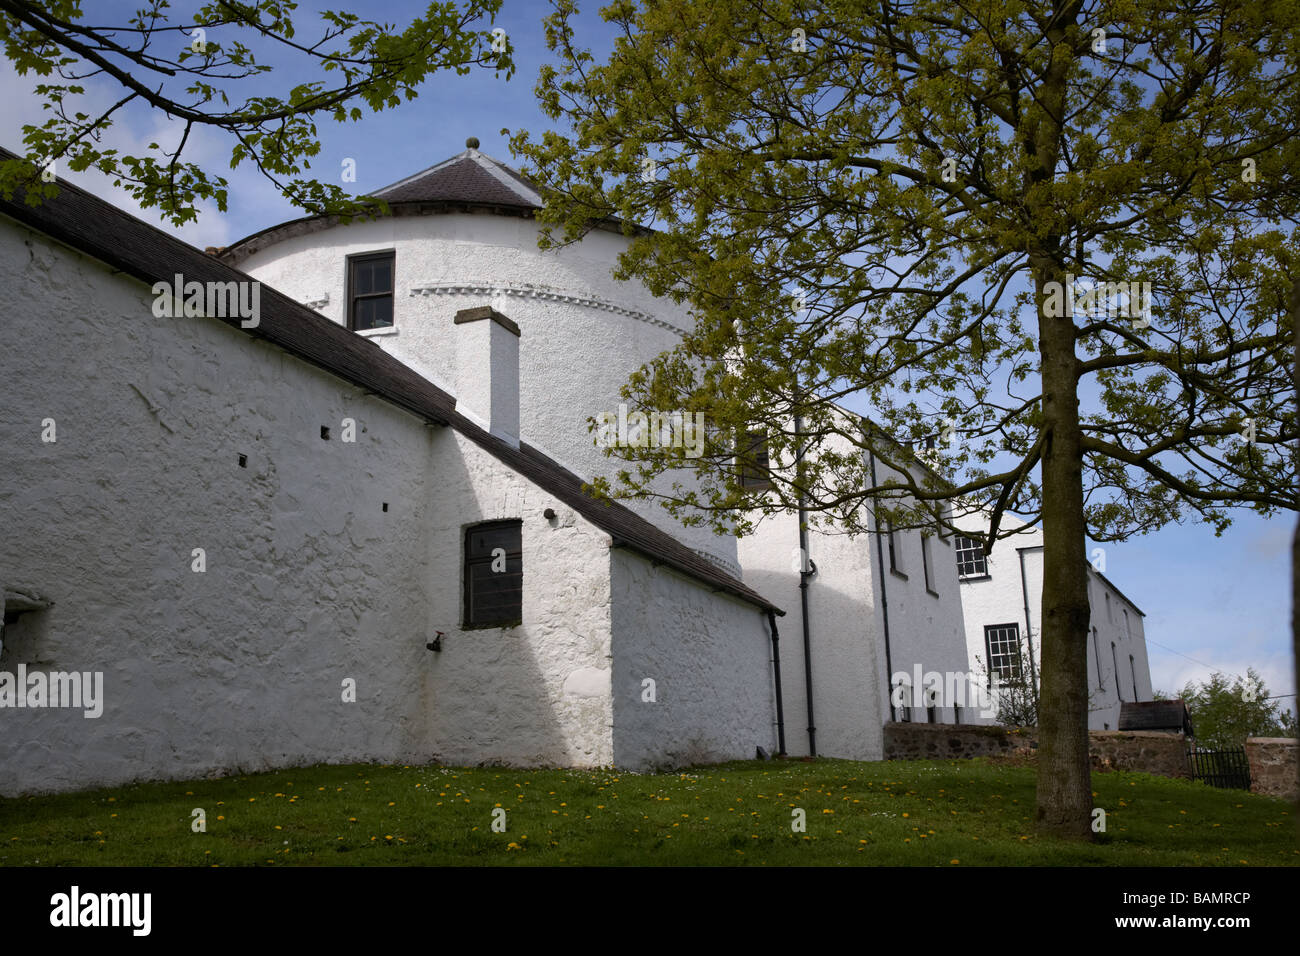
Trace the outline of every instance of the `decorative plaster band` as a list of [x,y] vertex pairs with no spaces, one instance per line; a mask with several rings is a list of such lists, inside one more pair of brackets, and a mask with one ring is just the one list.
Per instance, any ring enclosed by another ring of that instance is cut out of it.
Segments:
[[623,315],[648,324],[667,329],[680,336],[685,334],[684,330],[649,314],[620,306],[610,301],[593,296],[525,283],[425,283],[411,287],[410,296],[464,295],[477,297],[498,296],[539,299],[567,303]]
[[312,309],[319,309],[329,303],[330,299],[328,293],[325,293],[321,298],[306,300],[301,303],[305,306]]
[[692,548],[697,554],[724,570],[739,580],[743,580],[741,568],[739,565],[719,556],[697,548]]

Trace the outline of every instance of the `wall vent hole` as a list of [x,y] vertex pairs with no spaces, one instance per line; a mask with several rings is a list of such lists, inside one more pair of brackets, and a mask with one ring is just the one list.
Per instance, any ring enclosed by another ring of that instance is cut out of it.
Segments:
[[386,502],[382,503],[382,508],[383,512],[388,512],[389,508],[389,504]]
[[244,454],[238,454],[238,463],[239,467],[243,468],[247,468],[247,456]]
[[330,430],[328,426],[321,426],[320,431],[320,435],[321,439],[326,440],[330,440]]

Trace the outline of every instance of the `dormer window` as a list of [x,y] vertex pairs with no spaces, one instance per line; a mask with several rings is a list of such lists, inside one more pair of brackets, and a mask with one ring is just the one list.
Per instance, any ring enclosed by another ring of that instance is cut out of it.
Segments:
[[348,257],[347,325],[349,329],[356,331],[391,327],[394,323],[394,274],[395,252],[389,251]]

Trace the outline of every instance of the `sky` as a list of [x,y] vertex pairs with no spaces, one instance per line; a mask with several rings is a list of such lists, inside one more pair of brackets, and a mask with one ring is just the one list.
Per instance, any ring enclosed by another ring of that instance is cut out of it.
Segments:
[[[1218,670],[1234,677],[1254,668],[1272,695],[1295,695],[1290,644],[1290,540],[1296,524],[1292,514],[1266,519],[1241,509],[1221,538],[1206,524],[1173,525],[1127,542],[1106,545],[1106,574],[1144,613],[1153,688],[1171,693]],[[342,126],[326,118],[319,126],[322,151],[312,162],[311,175],[338,182],[345,160],[355,160],[357,192],[370,191],[406,177],[464,150],[467,137],[478,137],[481,151],[517,167],[502,130],[527,129],[535,139],[553,125],[538,107],[534,89],[540,66],[551,58],[541,25],[550,5],[540,0],[505,0],[496,24],[508,31],[518,72],[508,81],[482,69],[465,76],[438,73],[426,81],[417,100]],[[185,157],[230,180],[229,210],[222,214],[212,203],[200,207],[199,221],[179,229],[163,226],[196,247],[223,246],[263,228],[302,215],[247,163],[235,171],[228,168],[233,140],[205,128],[190,137]],[[0,146],[22,153],[22,124],[42,122],[41,100],[34,94],[35,77],[19,77],[6,59],[0,61]],[[104,140],[126,152],[143,153],[150,142],[175,143],[180,125],[147,108],[122,112]],[[425,6],[409,0],[354,5],[338,0],[331,4],[301,3],[295,16],[300,42],[318,33],[317,11],[330,8],[355,9],[385,23],[406,23]],[[71,174],[61,168],[58,174],[152,223],[162,225],[155,214],[141,211],[128,195],[97,174]],[[578,41],[598,52],[609,47],[612,29],[595,15],[596,5],[583,3]],[[121,98],[116,87],[96,77],[86,82],[85,113]],[[94,0],[96,23],[121,22],[121,12],[139,6],[137,0]],[[272,58],[276,69],[265,82],[279,94],[306,75]],[[196,4],[178,0],[175,11],[193,10]],[[1294,708],[1293,696],[1281,700],[1284,707]]]

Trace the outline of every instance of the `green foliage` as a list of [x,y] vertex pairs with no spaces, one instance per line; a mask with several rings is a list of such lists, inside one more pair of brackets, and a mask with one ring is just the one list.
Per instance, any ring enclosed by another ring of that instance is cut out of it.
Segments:
[[[323,34],[311,43],[295,40],[294,0],[215,0],[200,7],[190,19],[169,22],[168,0],[148,0],[125,24],[101,26],[97,10],[86,24],[80,0],[14,0],[0,9],[0,42],[18,74],[58,78],[35,88],[50,116],[42,126],[24,125],[25,159],[0,162],[0,193],[10,199],[20,187],[31,205],[57,194],[57,185],[40,174],[53,161],[55,171],[98,168],[145,208],[155,207],[177,226],[196,218],[195,202],[213,199],[221,212],[227,209],[228,181],[181,157],[196,127],[222,129],[235,139],[229,167],[249,161],[296,205],[309,213],[349,217],[386,210],[384,203],[354,197],[337,185],[305,177],[320,149],[316,123],[320,115],[341,123],[360,120],[363,106],[376,113],[416,98],[419,86],[433,73],[451,68],[462,75],[478,64],[511,75],[514,68],[509,50],[492,50],[492,32],[469,29],[482,18],[494,19],[502,0],[433,3],[404,30],[343,12],[322,11]],[[172,152],[154,141],[145,156],[125,155],[100,143],[115,114],[132,103],[143,103],[180,123],[180,140]],[[274,72],[241,37],[289,59],[294,69],[316,67],[332,76],[299,83],[278,96],[267,93]],[[97,75],[118,86],[121,98],[96,116],[75,108],[86,91],[83,81]],[[239,100],[241,90],[257,90]]]
[[1216,672],[1204,683],[1189,682],[1179,694],[1188,706],[1197,745],[1206,749],[1218,749],[1243,746],[1247,737],[1272,737],[1297,736],[1294,713],[1281,709],[1281,701],[1271,698],[1268,689],[1253,669],[1248,669],[1246,677],[1235,677],[1230,680],[1227,675]]
[[[602,11],[619,28],[616,48],[605,63],[581,46],[570,0],[561,0],[546,29],[559,64],[544,67],[536,87],[542,104],[570,132],[516,133],[511,144],[547,190],[548,243],[565,243],[614,216],[633,240],[618,270],[691,307],[698,324],[677,349],[634,374],[625,393],[636,408],[705,411],[712,439],[702,457],[689,461],[662,449],[610,448],[630,465],[604,493],[657,497],[680,519],[748,532],[747,511],[791,511],[801,496],[821,525],[862,530],[870,525],[867,500],[887,502],[896,526],[934,524],[935,501],[956,496],[972,507],[1039,516],[1045,501],[1035,471],[1056,427],[1079,428],[1088,535],[1113,541],[1191,516],[1226,528],[1234,505],[1269,513],[1294,507],[1297,424],[1290,377],[1288,290],[1300,277],[1300,246],[1296,242],[1300,8],[1289,2],[1154,0],[1149,3],[994,0],[956,9],[938,0],[893,3],[784,0],[619,0]],[[1084,284],[1151,282],[1150,324],[1105,312],[1051,317],[1045,285],[1069,275]],[[740,484],[730,436],[768,426],[774,489],[758,492]],[[948,432],[931,462],[940,473],[872,482],[866,452],[895,467],[916,463],[907,448]],[[1061,426],[1046,419],[1041,371],[1052,366],[1065,377]],[[673,495],[650,489],[655,476],[682,466],[695,472]],[[889,441],[838,406],[848,395],[861,399]],[[1040,335],[1048,321],[1073,327],[1063,344]],[[790,466],[805,445],[812,449],[798,475]],[[1096,411],[1069,411],[1076,392]],[[1091,32],[1100,26],[1110,38],[1101,52]]]

